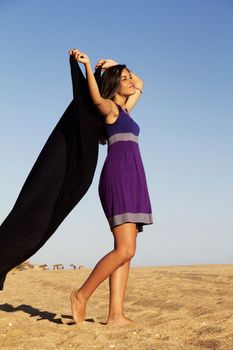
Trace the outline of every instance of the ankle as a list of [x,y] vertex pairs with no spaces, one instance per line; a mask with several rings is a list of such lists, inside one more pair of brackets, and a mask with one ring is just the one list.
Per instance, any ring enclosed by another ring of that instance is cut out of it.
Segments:
[[81,289],[81,288],[77,290],[76,293],[77,298],[84,303],[88,303],[87,302],[89,298],[87,298]]
[[110,314],[109,312],[108,319],[112,319],[115,320],[125,318],[125,316],[123,312],[111,312]]

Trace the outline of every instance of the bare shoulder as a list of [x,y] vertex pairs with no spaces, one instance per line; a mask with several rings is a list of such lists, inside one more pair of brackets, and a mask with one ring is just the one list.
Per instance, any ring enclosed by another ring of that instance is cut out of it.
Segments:
[[115,122],[119,115],[119,110],[117,106],[113,101],[109,99],[108,101],[110,101],[111,105],[111,109],[110,113],[106,116],[105,117],[105,123],[109,124],[113,124]]
[[115,117],[115,119],[118,115],[118,109],[115,103],[110,99],[101,98],[96,105],[97,108],[99,112],[105,119],[109,120],[109,124],[110,123],[114,121],[112,118]]

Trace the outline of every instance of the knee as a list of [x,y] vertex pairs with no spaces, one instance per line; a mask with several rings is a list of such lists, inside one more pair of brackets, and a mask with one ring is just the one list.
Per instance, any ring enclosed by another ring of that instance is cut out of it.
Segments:
[[120,258],[123,263],[128,261],[132,259],[134,257],[135,253],[135,249],[133,248],[126,248],[122,249],[118,249],[118,253],[120,257]]

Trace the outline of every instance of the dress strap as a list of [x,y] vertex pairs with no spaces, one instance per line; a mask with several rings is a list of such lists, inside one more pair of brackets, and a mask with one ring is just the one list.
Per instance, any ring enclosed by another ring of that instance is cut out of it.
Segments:
[[127,113],[128,115],[129,113],[127,109],[124,110],[121,105],[118,104],[114,101],[113,101],[117,106],[119,110]]
[[119,110],[123,109],[122,108],[121,106],[114,101],[113,102],[115,103]]

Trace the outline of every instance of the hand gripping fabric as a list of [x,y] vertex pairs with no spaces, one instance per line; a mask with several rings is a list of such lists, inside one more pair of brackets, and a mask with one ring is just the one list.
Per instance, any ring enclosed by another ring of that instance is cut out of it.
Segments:
[[[7,274],[12,268],[25,261],[40,249],[55,231],[65,218],[81,199],[87,191],[92,182],[98,158],[99,134],[101,123],[101,118],[91,100],[87,83],[77,62],[70,55],[70,63],[73,88],[73,99],[52,132],[39,155],[26,180],[12,209],[0,227],[0,289],[3,289],[4,282]],[[97,80],[101,77],[98,69],[95,74]]]

